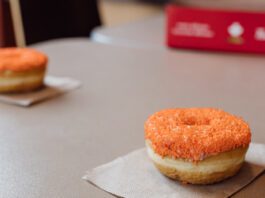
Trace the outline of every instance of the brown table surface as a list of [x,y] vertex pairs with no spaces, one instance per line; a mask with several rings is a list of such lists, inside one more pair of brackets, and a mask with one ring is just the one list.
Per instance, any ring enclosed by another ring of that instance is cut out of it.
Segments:
[[[112,196],[87,183],[81,179],[86,170],[110,161],[133,150],[144,146],[143,124],[147,116],[160,109],[175,107],[218,107],[235,114],[241,115],[249,122],[253,131],[253,142],[265,143],[264,122],[265,102],[265,58],[260,56],[233,54],[202,53],[189,51],[156,51],[141,49],[133,49],[92,43],[85,39],[72,39],[47,42],[34,47],[48,54],[50,61],[48,73],[59,76],[68,76],[81,80],[83,84],[81,88],[70,93],[30,107],[26,108],[4,104],[0,103],[0,197],[9,198],[19,197],[36,198],[59,197],[65,198],[82,197],[110,197]],[[265,175],[237,195],[258,197],[265,194],[264,186],[265,182]]]

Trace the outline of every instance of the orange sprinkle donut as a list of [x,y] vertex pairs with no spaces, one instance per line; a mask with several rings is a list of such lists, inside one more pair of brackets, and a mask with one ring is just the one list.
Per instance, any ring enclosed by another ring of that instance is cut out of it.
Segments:
[[0,93],[13,93],[33,91],[42,87],[45,75],[48,59],[46,55],[37,51],[33,49],[25,48],[1,48],[0,51]]
[[194,161],[199,161],[209,156],[228,151],[241,147],[248,147],[251,137],[250,129],[247,123],[240,118],[218,109],[210,108],[179,108],[177,109],[169,109],[160,111],[149,117],[144,126],[145,132],[145,139],[150,141],[155,152],[161,156],[171,156],[169,157],[188,159]]
[[234,175],[239,171],[243,164],[251,137],[249,126],[240,118],[218,109],[210,108],[180,108],[178,109],[171,109],[160,111],[149,117],[145,124],[145,134],[147,151],[148,155],[152,160],[160,172],[166,176],[186,183],[197,184],[209,184],[221,181]]
[[8,70],[11,71],[26,71],[30,69],[41,69],[45,68],[48,60],[47,56],[33,49],[25,48],[0,48],[0,72],[3,72]]

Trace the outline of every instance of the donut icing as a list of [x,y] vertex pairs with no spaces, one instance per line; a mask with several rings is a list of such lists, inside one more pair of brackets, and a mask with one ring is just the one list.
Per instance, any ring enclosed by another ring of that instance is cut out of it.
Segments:
[[0,72],[9,71],[13,71],[17,72],[30,70],[33,69],[40,69],[45,68],[48,60],[47,56],[42,53],[30,48],[1,48],[0,51]]
[[152,147],[156,153],[163,157],[181,158],[193,161],[199,161],[209,156],[228,151],[241,147],[246,147],[249,145],[251,138],[251,134],[249,126],[243,119],[223,111],[223,110],[212,108],[177,108],[175,109],[168,109],[160,111],[150,116],[146,122],[144,127],[145,131],[145,139],[151,141]]

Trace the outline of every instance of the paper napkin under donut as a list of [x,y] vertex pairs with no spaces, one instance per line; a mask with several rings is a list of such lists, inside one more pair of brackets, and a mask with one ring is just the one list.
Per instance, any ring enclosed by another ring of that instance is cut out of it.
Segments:
[[145,148],[137,150],[122,157],[120,157],[111,162],[95,168],[87,172],[83,179],[107,192],[120,197],[137,198],[196,198],[206,198],[210,197],[215,198],[222,198],[234,195],[249,184],[264,171],[265,163],[265,145],[252,143],[249,148],[246,158],[246,162],[240,171],[237,175],[220,183],[209,185],[199,185],[183,184],[179,182],[171,180],[167,178],[158,172],[147,155]]
[[26,93],[10,94],[1,94],[0,97],[0,101],[5,103],[17,105],[26,107],[39,102],[49,99],[67,92],[77,88],[81,85],[80,81],[71,78],[65,77],[46,76],[44,83],[46,85],[42,88],[38,90],[31,92]]

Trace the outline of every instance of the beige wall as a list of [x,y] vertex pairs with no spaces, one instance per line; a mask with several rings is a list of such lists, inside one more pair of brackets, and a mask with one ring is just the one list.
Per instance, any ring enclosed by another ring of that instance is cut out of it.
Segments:
[[99,6],[101,17],[105,26],[113,26],[122,24],[127,23],[133,21],[139,20],[146,17],[153,15],[162,11],[163,10],[163,6],[155,5],[148,3],[144,3],[137,1],[126,1],[104,0],[100,0],[99,2]]

